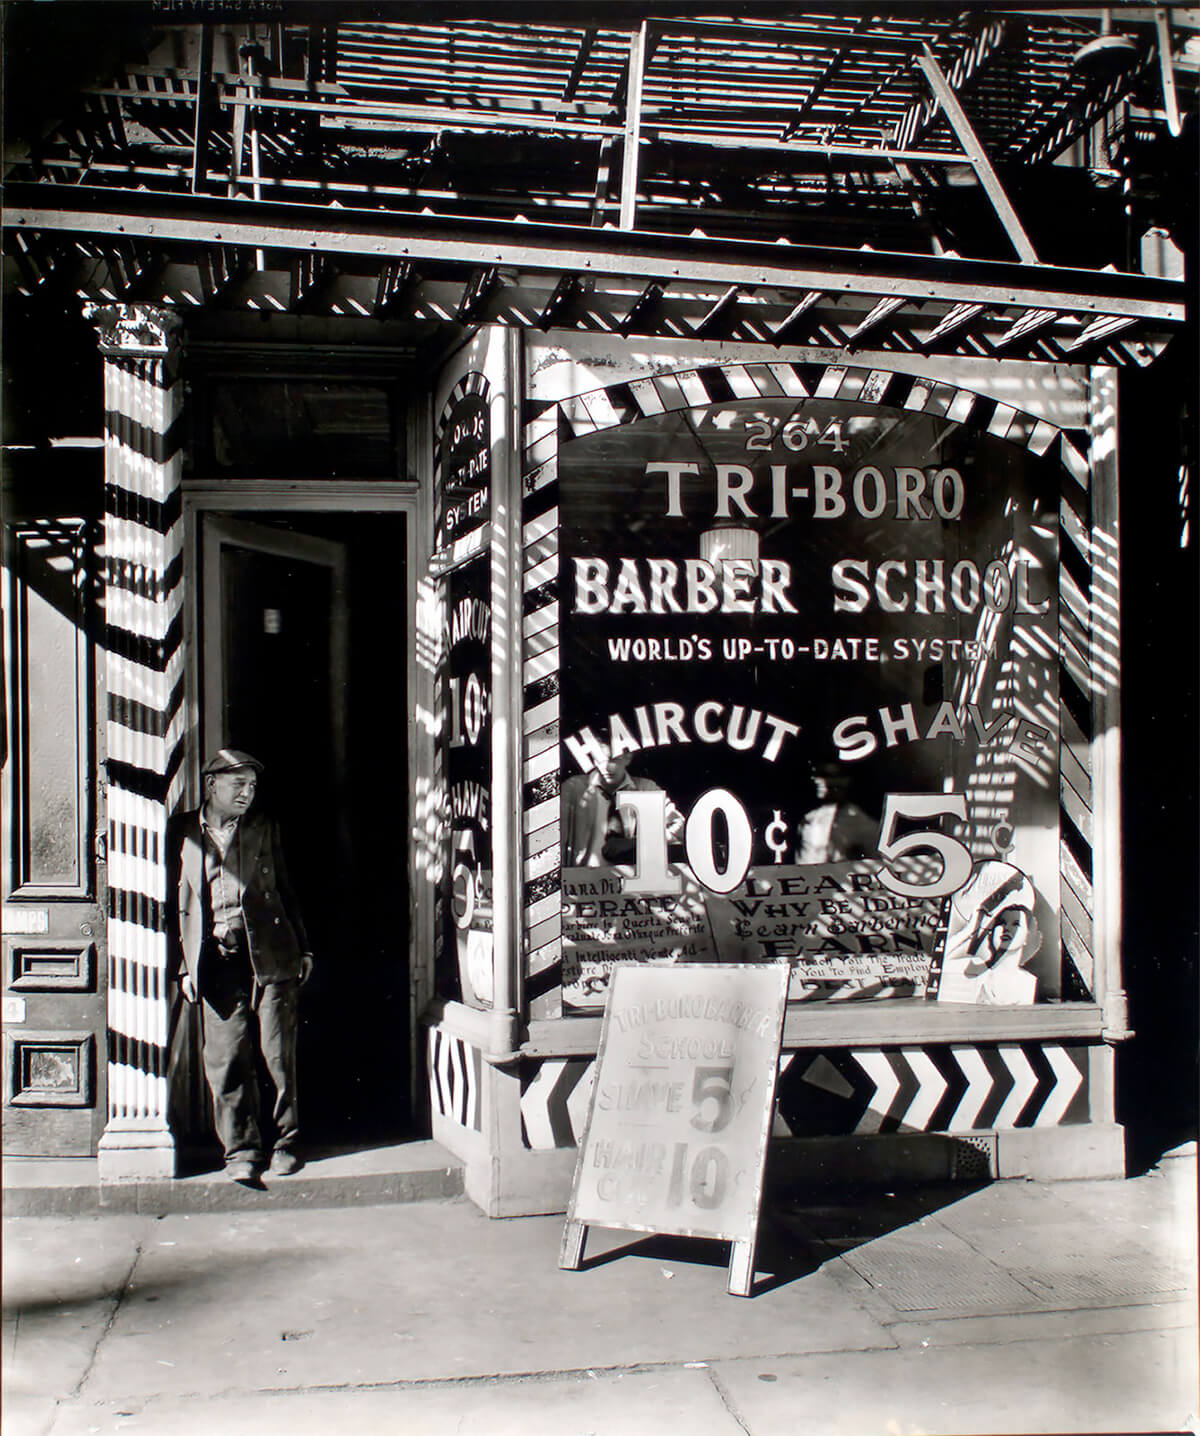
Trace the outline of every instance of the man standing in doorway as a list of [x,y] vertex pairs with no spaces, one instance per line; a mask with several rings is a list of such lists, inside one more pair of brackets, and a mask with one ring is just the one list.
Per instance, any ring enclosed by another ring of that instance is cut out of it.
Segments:
[[269,1174],[283,1177],[300,1169],[297,1080],[298,992],[311,973],[313,962],[304,925],[290,886],[276,822],[259,812],[250,813],[263,764],[243,751],[222,748],[203,767],[204,803],[182,817],[178,864],[178,927],[181,952],[180,984],[185,999],[202,1004],[204,1066],[229,1179],[256,1184],[266,1156],[260,1113],[257,1059],[260,1054],[275,1090]]

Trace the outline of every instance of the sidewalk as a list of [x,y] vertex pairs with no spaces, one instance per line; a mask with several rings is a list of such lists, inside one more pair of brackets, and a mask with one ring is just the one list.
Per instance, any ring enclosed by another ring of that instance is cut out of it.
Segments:
[[675,1430],[694,1436],[909,1436],[925,1433],[1197,1431],[1195,1146],[1128,1182],[1001,1183],[850,1194],[775,1194],[763,1225],[756,1294],[748,1301],[725,1293],[726,1249],[717,1244],[593,1230],[582,1271],[558,1270],[561,1217],[489,1221],[463,1198],[338,1208],[258,1206],[247,1210],[25,1217],[5,1221],[4,1436],[139,1432],[154,1436],[324,1436],[331,1432],[487,1436],[651,1436]]

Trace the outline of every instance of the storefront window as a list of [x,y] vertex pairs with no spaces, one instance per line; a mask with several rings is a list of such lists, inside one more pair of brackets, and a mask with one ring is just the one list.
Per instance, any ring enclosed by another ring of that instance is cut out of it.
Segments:
[[564,1000],[568,1012],[599,1010],[614,963],[788,960],[793,1002],[893,999],[1018,1006],[1062,998],[1059,908],[1058,464],[953,421],[861,402],[754,398],[669,413],[565,442],[560,453],[562,660]]

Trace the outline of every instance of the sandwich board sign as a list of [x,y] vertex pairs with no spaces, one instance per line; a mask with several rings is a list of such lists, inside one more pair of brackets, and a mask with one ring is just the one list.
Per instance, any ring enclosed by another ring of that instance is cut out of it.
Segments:
[[771,1126],[790,965],[780,964],[691,964],[615,968],[606,1006],[587,1121],[579,1149],[559,1262],[566,1270],[580,1267],[588,1225],[731,1241],[728,1291],[746,1297],[751,1291],[767,1142]]

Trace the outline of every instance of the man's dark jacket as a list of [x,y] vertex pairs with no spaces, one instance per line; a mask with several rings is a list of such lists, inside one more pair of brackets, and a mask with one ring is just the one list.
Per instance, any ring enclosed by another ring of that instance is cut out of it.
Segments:
[[[264,814],[252,813],[241,818],[229,852],[244,888],[242,906],[252,969],[258,983],[274,983],[300,976],[302,955],[310,950],[307,934],[287,874],[277,824]],[[205,964],[222,959],[209,956],[208,924],[204,894],[204,845],[198,809],[181,816],[178,831],[178,931],[182,972],[192,976],[198,994],[204,990]]]

